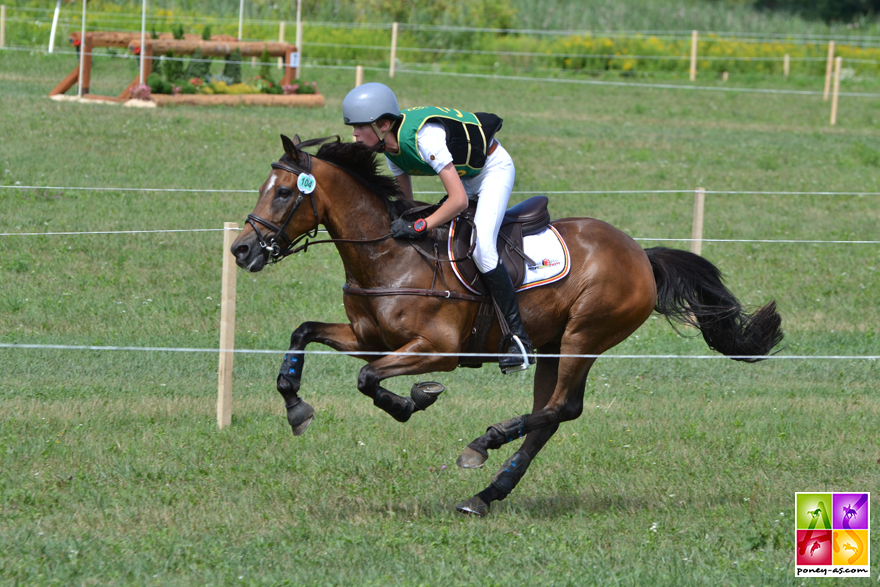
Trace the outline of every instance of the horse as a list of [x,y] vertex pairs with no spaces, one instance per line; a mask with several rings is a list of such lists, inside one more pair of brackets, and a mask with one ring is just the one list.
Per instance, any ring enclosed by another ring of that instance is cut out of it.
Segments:
[[[294,330],[276,382],[294,435],[302,434],[311,422],[315,411],[299,397],[306,345],[315,342],[366,361],[358,374],[357,389],[400,423],[433,404],[443,387],[413,387],[409,399],[382,387],[387,378],[456,370],[469,341],[479,304],[456,278],[449,264],[427,254],[412,242],[390,238],[390,223],[397,217],[413,212],[418,203],[403,199],[395,179],[380,172],[376,152],[361,144],[342,142],[339,136],[305,141],[281,136],[284,153],[260,188],[258,202],[231,248],[238,266],[252,272],[320,242],[334,243],[344,267],[343,305],[349,323],[304,322]],[[486,488],[456,506],[457,511],[481,517],[488,514],[492,503],[506,498],[525,474],[528,467],[561,424],[581,416],[587,376],[597,357],[626,339],[656,311],[673,323],[695,325],[710,348],[734,359],[752,362],[769,355],[782,340],[781,319],[774,300],[749,314],[723,283],[719,268],[700,256],[686,251],[660,247],[644,249],[629,236],[606,222],[589,218],[563,218],[550,223],[569,246],[571,270],[563,280],[517,293],[523,321],[536,350],[532,411],[492,425],[465,448],[456,462],[462,468],[482,468],[492,450],[525,436],[520,448],[501,466]],[[497,348],[504,338],[500,325],[494,321],[486,340],[486,349]],[[315,242],[319,226],[324,226],[331,239]],[[320,144],[314,156],[303,149]]]

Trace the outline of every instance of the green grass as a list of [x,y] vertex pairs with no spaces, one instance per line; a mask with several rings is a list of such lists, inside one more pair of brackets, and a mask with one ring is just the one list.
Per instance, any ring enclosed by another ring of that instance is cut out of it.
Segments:
[[[599,359],[591,375],[583,417],[562,426],[512,495],[483,520],[458,517],[453,506],[482,488],[514,447],[493,453],[485,471],[463,471],[453,465],[462,447],[492,424],[530,409],[530,373],[503,377],[493,368],[433,375],[449,390],[431,410],[399,426],[355,390],[359,362],[342,356],[308,356],[302,395],[319,413],[306,435],[292,438],[273,382],[281,355],[236,355],[233,426],[219,433],[215,425],[216,354],[0,349],[0,583],[13,585],[508,585],[801,585],[793,570],[793,507],[795,491],[873,491],[876,512],[878,373],[876,361],[780,360],[749,366],[726,360]],[[403,107],[429,103],[498,112],[506,121],[499,137],[518,165],[517,191],[677,189],[877,192],[880,109],[874,99],[842,99],[838,127],[828,127],[828,106],[820,97],[684,91],[452,78],[400,73],[393,82]],[[256,190],[281,152],[278,132],[311,137],[345,132],[338,113],[354,74],[346,70],[306,69],[328,100],[324,110],[179,107],[149,110],[52,102],[43,96],[74,66],[73,58],[0,54],[0,184]],[[214,348],[218,345],[221,232],[0,238],[0,343]],[[723,269],[734,292],[749,306],[777,299],[787,333],[785,355],[878,355],[878,245],[705,243],[703,254]],[[0,233],[218,228],[226,221],[242,221],[255,202],[255,194],[120,192],[0,189]],[[285,349],[291,329],[304,320],[342,321],[342,268],[333,248],[316,248],[256,275],[238,273],[236,338],[240,349]],[[708,195],[705,237],[741,239],[880,240],[878,196]],[[551,198],[552,215],[602,217],[637,237],[689,238],[694,197],[689,194],[557,194]],[[682,337],[656,317],[611,353],[710,355],[701,338]],[[97,93],[117,94],[135,73],[130,63],[96,62],[92,86]],[[402,394],[413,382],[406,377],[387,385]],[[418,179],[416,190],[438,191],[438,182]],[[742,85],[784,88],[783,83],[757,80]]]

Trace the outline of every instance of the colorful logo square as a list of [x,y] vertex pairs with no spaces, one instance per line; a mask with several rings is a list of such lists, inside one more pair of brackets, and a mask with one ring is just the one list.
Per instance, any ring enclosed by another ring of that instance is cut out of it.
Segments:
[[869,564],[868,555],[868,530],[833,531],[832,548],[833,552],[832,557],[832,564],[839,566],[866,566]]
[[829,530],[815,531],[811,530],[797,530],[797,544],[796,565],[833,565],[833,555],[832,532]]
[[867,530],[869,526],[868,507],[868,494],[864,493],[835,493],[833,500],[833,528],[861,529]]
[[801,577],[854,577],[870,577],[870,494],[866,492],[834,493],[811,493],[803,492],[795,495],[796,576]]

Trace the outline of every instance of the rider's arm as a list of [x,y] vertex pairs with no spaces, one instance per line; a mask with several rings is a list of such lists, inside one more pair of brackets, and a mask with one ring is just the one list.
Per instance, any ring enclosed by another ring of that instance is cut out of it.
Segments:
[[448,195],[447,199],[440,208],[426,219],[428,230],[444,224],[450,221],[467,208],[468,204],[468,199],[463,185],[457,171],[452,163],[448,163],[438,174]]
[[405,173],[395,176],[395,178],[401,191],[403,194],[403,199],[411,201],[414,199],[413,194],[411,176]]

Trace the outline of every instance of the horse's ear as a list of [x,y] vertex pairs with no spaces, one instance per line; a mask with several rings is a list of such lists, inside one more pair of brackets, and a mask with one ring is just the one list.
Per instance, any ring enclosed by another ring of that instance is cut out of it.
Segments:
[[298,135],[295,136],[296,141],[292,141],[288,136],[281,134],[281,138],[283,146],[285,152],[293,161],[298,162],[299,158],[299,152],[296,146],[300,141]]
[[301,143],[302,142],[298,134],[295,134],[293,139],[293,143],[295,146],[299,146]]

